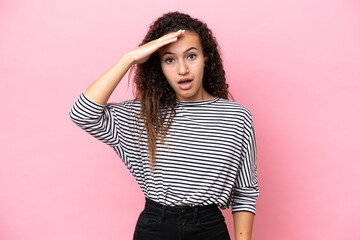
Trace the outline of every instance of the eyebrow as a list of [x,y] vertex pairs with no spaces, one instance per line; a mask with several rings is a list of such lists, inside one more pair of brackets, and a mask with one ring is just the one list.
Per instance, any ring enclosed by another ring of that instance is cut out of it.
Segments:
[[[197,50],[197,48],[195,47],[191,47],[184,52],[184,53],[188,52],[194,49]],[[166,52],[162,54],[163,56],[167,54],[175,54],[171,52]]]

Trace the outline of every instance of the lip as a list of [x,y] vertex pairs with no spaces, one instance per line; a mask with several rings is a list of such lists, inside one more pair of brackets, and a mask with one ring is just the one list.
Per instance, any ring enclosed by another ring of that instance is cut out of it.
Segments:
[[178,83],[185,81],[192,80],[191,78],[182,78],[178,80]]
[[[181,79],[177,82],[180,89],[185,90],[186,90],[190,88],[191,88],[193,81],[193,79],[189,78],[183,78]],[[189,81],[190,82],[183,83],[181,83],[185,81]]]

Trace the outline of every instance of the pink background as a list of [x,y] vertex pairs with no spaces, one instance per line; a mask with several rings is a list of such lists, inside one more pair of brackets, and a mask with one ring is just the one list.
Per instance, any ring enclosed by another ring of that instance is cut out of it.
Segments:
[[[121,55],[139,44],[151,22],[165,12],[176,10],[184,11],[207,22],[219,41],[231,90],[236,100],[249,108],[253,114],[258,146],[258,169],[260,190],[253,234],[253,240],[348,239],[360,239],[359,223],[360,219],[359,105],[360,83],[360,2],[353,0],[316,0],[201,1],[188,0],[178,1],[108,1],[2,0],[0,4],[0,98],[1,102],[0,201],[0,239],[9,240],[100,240],[131,239],[138,215],[143,208],[144,198],[135,181],[112,149],[93,138],[72,123],[68,115],[69,109],[82,91],[119,59]],[[126,77],[112,96],[111,101],[121,101],[133,97]],[[232,216],[229,209],[225,213],[230,232],[233,236]]]

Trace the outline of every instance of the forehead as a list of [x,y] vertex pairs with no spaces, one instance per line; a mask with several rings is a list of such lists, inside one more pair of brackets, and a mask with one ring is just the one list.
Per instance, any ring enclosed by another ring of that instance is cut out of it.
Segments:
[[199,51],[203,51],[202,50],[201,42],[199,37],[196,33],[188,31],[184,31],[186,32],[180,37],[178,39],[176,42],[172,43],[160,48],[159,51],[160,56],[161,56],[166,52],[170,52],[176,54],[181,54],[183,53],[190,48],[193,47],[197,48]]

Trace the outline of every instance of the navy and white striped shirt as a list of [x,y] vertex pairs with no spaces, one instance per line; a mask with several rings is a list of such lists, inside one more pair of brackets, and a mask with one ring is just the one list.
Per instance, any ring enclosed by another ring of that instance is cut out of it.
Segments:
[[255,213],[255,206],[259,193],[257,181],[256,150],[255,136],[251,114],[248,109],[241,105],[218,97],[210,100],[187,102],[178,101],[175,117],[168,132],[165,145],[157,141],[156,164],[154,174],[150,173],[146,131],[144,131],[139,142],[139,135],[144,125],[143,121],[139,120],[140,106],[140,100],[129,100],[121,103],[101,105],[89,100],[83,92],[70,110],[70,117],[80,127],[93,136],[112,147],[120,157],[137,181],[145,196],[159,203],[170,206],[180,206],[184,205],[197,206],[216,204],[224,210],[232,205],[232,212],[245,211]]

